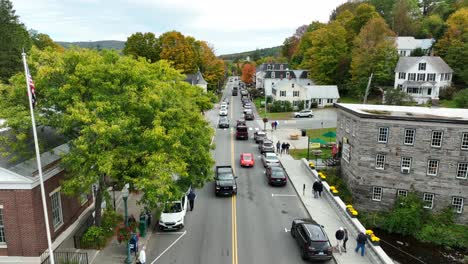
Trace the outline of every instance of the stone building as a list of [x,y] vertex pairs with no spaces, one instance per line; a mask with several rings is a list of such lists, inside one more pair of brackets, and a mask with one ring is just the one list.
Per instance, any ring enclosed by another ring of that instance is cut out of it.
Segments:
[[391,208],[398,196],[406,194],[414,189],[425,203],[425,209],[436,211],[452,205],[457,215],[457,221],[468,224],[468,215],[464,209],[468,194],[468,109],[429,108],[380,105],[334,104],[338,110],[337,119],[337,138],[341,152],[341,166],[342,174],[353,194],[357,207],[369,210],[378,210]]

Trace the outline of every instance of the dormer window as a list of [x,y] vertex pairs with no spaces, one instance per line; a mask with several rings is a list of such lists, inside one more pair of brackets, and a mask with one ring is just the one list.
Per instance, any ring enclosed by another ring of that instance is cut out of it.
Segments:
[[275,72],[271,72],[271,78],[274,79],[275,77]]
[[289,78],[290,76],[290,72],[286,72],[286,78],[290,79]]
[[426,63],[419,63],[419,65],[418,70],[425,71],[426,69]]
[[283,64],[280,65],[280,70],[283,70]]
[[292,88],[294,88],[294,83],[291,84]]

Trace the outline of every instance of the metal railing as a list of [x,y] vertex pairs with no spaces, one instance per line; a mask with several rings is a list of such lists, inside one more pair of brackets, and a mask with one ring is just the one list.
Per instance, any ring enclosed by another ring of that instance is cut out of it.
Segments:
[[[86,252],[54,252],[54,259],[56,264],[88,264],[88,256]],[[47,251],[45,253],[41,255],[41,264],[50,264],[50,257]]]

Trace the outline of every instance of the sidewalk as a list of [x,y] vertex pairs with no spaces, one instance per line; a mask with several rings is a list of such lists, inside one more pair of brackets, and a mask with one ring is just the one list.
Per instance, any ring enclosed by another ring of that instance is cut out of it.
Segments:
[[[312,193],[312,186],[315,181],[314,176],[307,172],[301,160],[294,160],[289,154],[282,154],[279,157],[283,165],[289,176],[290,180],[304,205],[310,216],[319,223],[325,226],[325,230],[333,246],[335,246],[337,242],[335,238],[335,233],[340,227],[344,227],[348,230],[349,236],[347,243],[347,253],[334,252],[334,256],[337,263],[355,264],[373,263],[371,256],[372,253],[369,249],[370,245],[366,243],[366,253],[364,257],[354,252],[356,245],[356,241],[357,233],[354,227],[349,223],[341,212],[336,209],[325,192],[322,193],[322,197],[314,199]],[[297,131],[293,129],[279,129],[272,132],[271,130],[267,131],[269,137],[275,142],[279,141],[281,142],[286,141],[290,143],[292,148],[298,148],[302,149],[307,148],[307,137],[302,137],[298,140],[290,140],[289,135]],[[303,196],[303,187],[304,183],[306,187],[305,194]]]

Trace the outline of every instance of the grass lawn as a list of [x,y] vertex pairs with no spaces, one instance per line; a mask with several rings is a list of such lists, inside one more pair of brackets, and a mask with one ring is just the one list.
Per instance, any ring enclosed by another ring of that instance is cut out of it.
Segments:
[[[307,159],[307,149],[290,149],[290,154],[295,160],[305,158]],[[329,148],[321,148],[322,153],[321,155],[316,157],[312,152],[312,148],[310,151],[310,157],[309,155],[310,160],[315,160],[316,158],[321,159],[327,159],[331,157],[331,149]]]
[[440,105],[441,107],[452,108],[457,108],[457,106],[456,106],[454,101],[452,100],[440,100]]
[[[293,112],[283,112],[273,113],[267,112],[267,118],[270,120],[284,120],[291,119],[293,114]],[[261,106],[261,101],[264,101],[264,98],[256,98],[254,101],[259,117],[263,118],[264,116],[265,118],[265,107],[263,106]]]
[[308,135],[310,139],[319,138],[324,140],[328,142],[335,142],[336,140],[336,138],[334,137],[330,138],[326,137],[323,137],[322,135],[330,131],[337,133],[336,132],[336,128],[323,128],[321,129],[308,129],[307,131],[307,135]]

